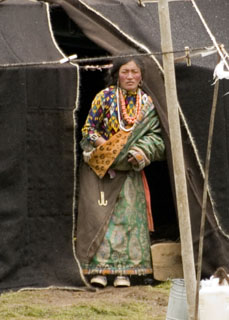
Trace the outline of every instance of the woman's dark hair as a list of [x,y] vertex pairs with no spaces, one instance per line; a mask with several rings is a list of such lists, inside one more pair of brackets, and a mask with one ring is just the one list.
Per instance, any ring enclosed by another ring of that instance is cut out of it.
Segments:
[[105,81],[108,86],[117,84],[119,71],[120,67],[125,64],[131,61],[134,61],[141,71],[142,78],[144,77],[145,67],[144,69],[144,64],[141,58],[141,57],[132,55],[134,56],[126,56],[115,58],[113,61],[113,65],[110,70],[109,68],[106,78],[105,76]]

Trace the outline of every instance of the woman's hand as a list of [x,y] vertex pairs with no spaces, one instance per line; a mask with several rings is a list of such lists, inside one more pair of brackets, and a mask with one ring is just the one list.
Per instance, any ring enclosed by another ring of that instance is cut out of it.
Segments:
[[102,137],[100,137],[95,141],[94,146],[95,147],[97,147],[102,144],[106,142],[106,140]]
[[130,154],[128,157],[128,162],[135,166],[139,165],[138,164],[137,160],[132,156]]

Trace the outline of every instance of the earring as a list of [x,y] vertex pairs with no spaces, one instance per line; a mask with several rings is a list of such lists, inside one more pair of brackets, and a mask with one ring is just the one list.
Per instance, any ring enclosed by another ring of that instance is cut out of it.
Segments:
[[143,83],[143,82],[142,78],[139,83],[139,87],[142,87]]

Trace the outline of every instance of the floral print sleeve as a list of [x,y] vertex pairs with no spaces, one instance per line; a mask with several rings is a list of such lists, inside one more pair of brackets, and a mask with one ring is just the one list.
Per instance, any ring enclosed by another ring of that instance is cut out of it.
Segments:
[[98,137],[102,136],[106,141],[114,134],[119,130],[118,116],[117,109],[117,105],[115,91],[115,86],[111,86],[99,92],[94,99],[92,103],[91,108],[88,115],[85,123],[82,129],[82,135],[83,137],[80,143],[83,150],[90,150]]
[[104,91],[100,91],[96,96],[92,103],[92,105],[88,115],[86,121],[82,130],[83,139],[87,139],[89,142],[93,142],[100,136],[101,136],[99,132],[98,131],[100,124],[103,119]]

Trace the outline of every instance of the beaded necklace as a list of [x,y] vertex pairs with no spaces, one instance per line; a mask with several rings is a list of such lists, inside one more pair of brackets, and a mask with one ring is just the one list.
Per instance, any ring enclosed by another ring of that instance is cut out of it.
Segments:
[[[127,114],[125,102],[122,92],[122,90],[117,88],[116,92],[117,104],[118,113],[118,117],[120,128],[121,129],[127,132],[133,130],[134,126],[133,126],[140,112],[141,108],[141,91],[139,88],[138,90],[136,98],[136,115],[133,117],[128,116]],[[121,104],[122,116],[125,121],[128,125],[133,125],[129,128],[126,128],[122,126],[123,121],[121,121],[120,108],[120,102]]]

